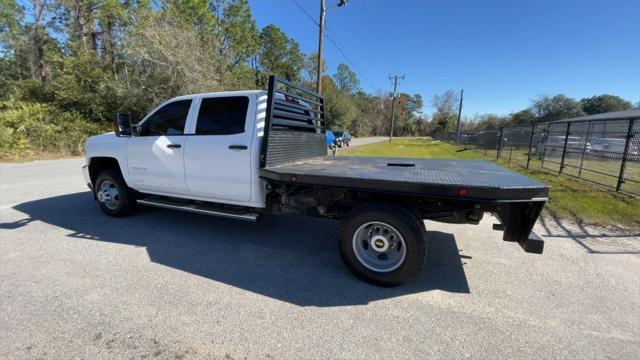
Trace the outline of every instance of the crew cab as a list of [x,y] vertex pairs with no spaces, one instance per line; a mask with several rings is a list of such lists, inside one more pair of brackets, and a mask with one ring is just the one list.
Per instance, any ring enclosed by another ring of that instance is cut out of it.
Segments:
[[339,253],[348,268],[361,279],[382,286],[395,286],[408,282],[418,274],[425,260],[427,247],[424,219],[453,223],[478,223],[485,212],[494,213],[499,220],[494,229],[503,232],[503,240],[519,243],[526,252],[542,254],[544,242],[531,231],[547,199],[548,189],[545,185],[485,161],[429,159],[343,157],[328,156],[325,135],[325,103],[322,96],[282,79],[270,77],[268,90],[209,93],[181,96],[162,103],[134,126],[128,114],[118,114],[114,132],[90,137],[86,143],[86,164],[83,168],[85,179],[100,207],[108,216],[121,217],[131,214],[139,204],[256,222],[262,214],[294,214],[334,219],[341,222],[338,238]]

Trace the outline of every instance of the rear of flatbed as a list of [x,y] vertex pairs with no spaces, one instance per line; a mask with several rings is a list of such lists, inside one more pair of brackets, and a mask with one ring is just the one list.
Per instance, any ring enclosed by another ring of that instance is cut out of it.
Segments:
[[[272,77],[269,82],[269,89],[260,164],[260,175],[282,200],[281,207],[297,208],[303,206],[284,202],[298,194],[314,193],[313,200],[308,195],[299,203],[308,206],[316,206],[318,215],[338,218],[348,222],[354,219],[367,219],[367,214],[358,203],[367,203],[369,213],[384,217],[386,212],[395,214],[395,221],[404,218],[414,229],[424,228],[423,219],[448,222],[478,223],[484,212],[494,213],[501,223],[494,225],[494,229],[504,231],[503,240],[519,243],[526,252],[542,254],[544,242],[531,231],[547,199],[549,188],[543,184],[487,161],[431,159],[357,157],[328,157],[324,136],[324,100],[321,96],[283,80]],[[400,280],[380,280],[385,277],[363,268],[354,259],[348,259],[352,251],[348,245],[340,251],[353,273],[366,280],[386,286],[404,282],[407,274]],[[356,238],[358,233],[353,227],[353,251],[357,250]],[[419,220],[417,224],[409,219],[415,216]],[[348,237],[340,241],[352,242]],[[368,237],[376,236],[373,232],[369,232]]]

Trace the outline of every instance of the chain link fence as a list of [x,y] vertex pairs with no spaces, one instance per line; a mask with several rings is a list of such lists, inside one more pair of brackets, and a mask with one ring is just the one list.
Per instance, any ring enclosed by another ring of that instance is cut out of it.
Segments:
[[504,127],[497,131],[461,132],[458,139],[455,132],[446,134],[446,140],[500,161],[521,166],[528,169],[541,169],[547,172],[568,175],[611,188],[619,192],[640,196],[640,111],[633,111],[633,116],[617,117],[604,114],[576,119],[522,126]]

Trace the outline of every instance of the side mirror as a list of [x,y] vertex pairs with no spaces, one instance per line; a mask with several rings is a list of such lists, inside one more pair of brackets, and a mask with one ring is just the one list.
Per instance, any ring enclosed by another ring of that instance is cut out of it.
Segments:
[[137,124],[133,124],[132,127],[132,135],[135,136],[140,136],[141,131],[142,127],[141,126]]
[[132,136],[132,132],[131,115],[130,113],[117,113],[114,124],[115,135],[119,137],[128,137]]

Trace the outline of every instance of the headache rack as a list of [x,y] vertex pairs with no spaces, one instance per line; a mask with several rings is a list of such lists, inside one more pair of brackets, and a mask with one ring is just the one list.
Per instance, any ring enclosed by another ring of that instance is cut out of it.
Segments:
[[326,155],[325,124],[325,117],[324,98],[318,94],[281,78],[271,76],[269,80],[267,105],[264,132],[260,158],[260,164],[261,168],[283,164]]

